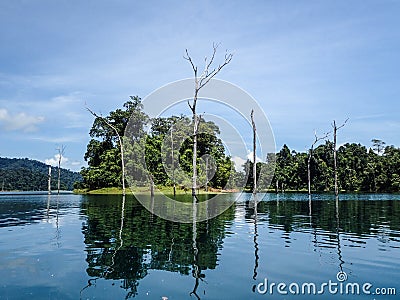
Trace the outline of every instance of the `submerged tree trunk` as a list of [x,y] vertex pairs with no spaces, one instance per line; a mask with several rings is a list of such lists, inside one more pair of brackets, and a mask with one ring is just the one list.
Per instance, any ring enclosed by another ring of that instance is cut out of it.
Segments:
[[310,168],[312,153],[312,148],[311,150],[310,148],[309,153],[307,164],[307,170],[308,186],[308,194],[311,195],[311,173]]
[[175,174],[175,170],[174,153],[174,148],[173,131],[173,125],[171,128],[171,157],[172,173],[173,187],[173,191],[174,199],[176,196],[176,189]]
[[198,67],[194,63],[192,59],[189,54],[188,50],[186,48],[186,54],[184,57],[190,63],[194,73],[194,78],[195,84],[194,91],[194,95],[192,104],[191,105],[188,99],[188,105],[192,111],[193,131],[193,155],[192,166],[193,170],[192,183],[192,196],[196,198],[197,178],[197,136],[198,132],[199,120],[198,116],[196,112],[196,108],[198,97],[199,90],[205,86],[214,76],[220,72],[220,70],[230,62],[234,54],[225,54],[225,58],[223,63],[217,67],[210,71],[211,66],[213,63],[218,45],[213,43],[213,52],[209,62],[207,62],[207,58],[205,58],[205,66],[204,70],[200,76],[198,76]]
[[49,166],[48,175],[48,193],[50,196],[51,192],[51,166]]
[[205,183],[205,191],[208,192],[208,157],[206,157],[206,161],[205,172],[206,176]]
[[62,157],[64,154],[65,146],[61,145],[61,148],[58,148],[59,155],[58,160],[58,182],[57,186],[58,188],[58,192],[57,192],[59,195],[60,191],[60,179],[61,171],[60,167],[62,159]]
[[257,187],[256,168],[256,126],[254,120],[254,110],[252,110],[251,113],[251,118],[253,134],[253,174],[253,194],[254,196],[257,192]]
[[333,122],[334,133],[333,131],[333,150],[334,168],[334,187],[335,195],[338,196],[338,192],[337,173],[337,152],[336,148],[337,136],[337,129],[335,119]]
[[347,118],[344,123],[340,126],[338,128],[334,119],[332,126],[333,128],[333,149],[334,167],[334,184],[335,196],[338,196],[339,192],[338,189],[337,162],[337,151],[336,147],[337,143],[337,131],[344,126],[348,120]]
[[[193,170],[192,181],[192,196],[196,196],[197,180],[197,143],[198,123],[198,118],[195,110],[195,106],[194,104],[193,113],[193,121],[194,125],[193,136],[193,149],[192,166]],[[197,92],[195,98],[197,102]]]
[[320,137],[317,136],[316,131],[315,134],[315,139],[310,148],[307,162],[308,182],[308,194],[311,195],[311,171],[310,169],[311,161],[313,153],[314,146],[321,140],[327,138],[330,133],[329,132],[324,134],[324,136]]

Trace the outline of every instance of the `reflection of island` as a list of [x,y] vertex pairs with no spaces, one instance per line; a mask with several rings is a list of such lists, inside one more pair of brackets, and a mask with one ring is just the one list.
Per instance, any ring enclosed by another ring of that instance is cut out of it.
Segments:
[[[217,266],[217,254],[222,245],[225,234],[225,221],[234,219],[234,211],[233,206],[221,215],[206,222],[197,223],[195,228],[190,224],[176,223],[153,216],[132,197],[127,197],[124,208],[125,213],[121,215],[122,205],[121,197],[98,196],[89,198],[82,203],[82,213],[88,216],[82,228],[87,249],[88,275],[92,277],[124,281],[121,287],[128,291],[127,297],[135,296],[139,280],[145,277],[149,269],[166,270],[187,275],[191,273],[195,278],[200,276],[202,270],[213,269]],[[188,294],[192,289],[188,286]]]
[[[338,216],[340,216],[340,228],[342,232],[350,233],[360,236],[366,236],[376,235],[382,226],[393,231],[400,231],[400,201],[392,200],[365,201],[359,200],[346,200],[340,201],[340,206],[337,206],[334,195],[331,200],[313,200],[312,206],[313,206],[311,222],[312,229],[325,232],[331,236],[333,242],[337,243],[337,238]],[[308,201],[279,200],[279,207],[276,201],[263,201],[258,204],[258,212],[261,219],[268,217],[268,223],[271,228],[280,229],[288,233],[295,231],[299,231],[310,232],[310,228],[309,205]],[[246,219],[253,219],[249,214]]]

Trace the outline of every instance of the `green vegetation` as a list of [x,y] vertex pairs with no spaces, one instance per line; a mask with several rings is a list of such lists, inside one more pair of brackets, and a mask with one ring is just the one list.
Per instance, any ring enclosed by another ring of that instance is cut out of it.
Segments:
[[[173,139],[181,139],[181,145],[175,149],[168,148],[166,151],[177,158],[179,157],[179,161],[169,161],[171,165],[180,165],[181,169],[175,172],[175,182],[179,183],[178,190],[186,191],[191,184],[192,158],[192,138],[188,136],[187,129],[191,121],[185,116],[174,116],[166,118],[161,117],[149,120],[142,110],[142,105],[139,97],[131,97],[131,101],[124,103],[123,108],[112,112],[106,117],[108,122],[118,129],[120,135],[123,136],[130,116],[134,115],[132,119],[134,130],[132,139],[137,139],[144,134],[144,125],[149,121],[151,129],[144,137],[145,142],[146,164],[153,178],[154,183],[160,186],[171,186],[173,182],[166,172],[162,163],[163,159],[168,161],[171,157],[163,157],[161,153],[164,139],[169,137],[171,125],[174,125]],[[121,153],[117,143],[117,136],[100,118],[96,118],[90,131],[91,139],[87,147],[85,159],[88,163],[88,167],[82,169],[81,173],[84,179],[83,183],[76,186],[77,189],[86,189],[90,190],[114,187],[120,187],[122,182]],[[199,182],[206,183],[206,173],[211,171],[206,167],[207,163],[203,157],[211,156],[210,163],[218,166],[212,179],[207,183],[210,187],[219,189],[226,186],[230,173],[233,169],[233,163],[229,157],[225,155],[225,151],[222,142],[218,137],[219,129],[214,123],[201,119],[199,125],[198,144],[197,151],[199,159],[198,166],[198,172]],[[128,157],[129,170],[140,170],[142,167],[135,157],[137,149],[125,147],[125,157]]]
[[[49,166],[44,163],[35,160],[15,158],[0,158],[0,189],[6,191],[20,190],[24,191],[41,190],[48,190],[48,168]],[[82,176],[78,173],[65,169],[61,169],[60,183],[62,190],[72,190],[75,182],[79,182],[82,180]],[[57,180],[58,172],[56,167],[52,167],[52,173],[51,186],[52,190],[57,190]]]
[[[149,119],[144,112],[140,98],[136,96],[124,104],[122,109],[117,109],[104,118],[118,130],[119,134],[123,136],[130,117],[133,131],[131,134],[133,142],[124,149],[127,169],[145,173],[140,163],[139,148],[144,149],[146,166],[150,173],[151,181],[164,191],[171,188],[173,184],[177,184],[177,191],[186,192],[191,188],[193,142],[190,129],[192,121],[184,115]],[[339,189],[343,191],[400,192],[400,149],[393,146],[385,146],[385,142],[377,139],[372,139],[372,149],[357,143],[347,143],[337,149]],[[219,127],[214,123],[200,118],[197,140],[198,172],[198,184],[215,189],[234,189],[241,186],[248,174],[246,189],[250,191],[253,185],[252,164],[249,160],[244,164],[242,172],[236,172],[231,158],[227,156],[219,134]],[[115,189],[109,190],[103,188],[120,187],[122,182],[121,155],[116,133],[99,118],[96,118],[90,131],[91,140],[87,146],[85,157],[89,167],[82,169],[83,182],[76,185],[75,188],[86,191],[102,189],[97,193],[116,193]],[[308,186],[307,167],[309,153],[292,151],[285,144],[278,153],[269,153],[265,162],[257,163],[257,182],[258,190],[295,191],[307,191]],[[334,191],[333,164],[333,143],[327,140],[326,143],[315,148],[310,161],[311,191]],[[164,168],[163,161],[170,166],[175,166],[173,174]],[[149,184],[140,183],[138,187],[150,190]],[[151,129],[145,133],[145,125]],[[144,145],[138,141],[144,141]]]
[[[386,146],[384,149],[376,150],[376,143],[373,144],[375,151],[360,144],[352,143],[347,143],[338,149],[337,153],[338,157],[338,169],[339,189],[343,191],[386,192],[400,192],[400,149],[393,146]],[[285,144],[277,155],[276,168],[273,183],[281,190],[307,190],[307,153],[301,152],[291,151]],[[324,144],[319,146],[314,150],[314,154],[311,163],[311,172],[312,176],[311,187],[313,191],[333,191],[334,184],[333,179],[333,146],[332,142],[328,141]]]

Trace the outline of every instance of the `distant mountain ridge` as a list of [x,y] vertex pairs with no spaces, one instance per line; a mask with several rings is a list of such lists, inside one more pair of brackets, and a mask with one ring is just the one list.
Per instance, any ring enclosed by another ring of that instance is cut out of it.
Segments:
[[[29,191],[46,190],[48,189],[48,171],[49,165],[39,161],[26,158],[6,158],[0,157],[0,190],[8,191],[15,190]],[[78,173],[67,169],[61,168],[60,185],[62,190],[73,190],[73,183],[82,181],[82,176]],[[52,191],[57,189],[58,167],[52,167],[51,185]]]

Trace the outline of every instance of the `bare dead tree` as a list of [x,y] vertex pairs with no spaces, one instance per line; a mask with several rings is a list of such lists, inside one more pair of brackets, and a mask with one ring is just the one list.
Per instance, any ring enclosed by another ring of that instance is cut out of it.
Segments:
[[50,196],[51,192],[51,166],[49,166],[48,173],[48,193]]
[[216,75],[220,72],[222,68],[229,64],[232,59],[233,55],[232,53],[228,53],[226,52],[223,63],[219,65],[211,70],[212,65],[214,61],[216,52],[219,45],[214,43],[213,46],[213,52],[209,61],[206,56],[205,61],[205,66],[203,71],[199,76],[198,71],[198,67],[194,63],[186,48],[184,58],[190,63],[194,73],[194,79],[195,83],[194,90],[194,94],[192,104],[188,99],[188,105],[192,112],[193,128],[193,156],[192,165],[193,169],[192,182],[192,196],[196,196],[197,180],[197,138],[199,122],[199,119],[196,112],[196,107],[198,98],[198,94],[201,89]]
[[254,110],[252,109],[251,113],[251,117],[253,136],[253,176],[253,194],[254,196],[257,192],[257,188],[256,171],[256,126],[254,120]]
[[122,185],[123,193],[124,197],[126,195],[125,180],[125,172],[124,153],[122,139],[116,127],[107,120],[107,118],[97,114],[90,109],[91,108],[86,107],[87,110],[95,117],[100,119],[115,132],[118,138],[118,142],[120,147],[121,158],[122,178]]
[[308,157],[307,165],[308,179],[308,194],[311,195],[311,172],[310,167],[313,154],[314,146],[321,140],[325,139],[329,136],[330,132],[324,134],[323,136],[319,137],[317,135],[316,130],[314,133],[315,138],[309,150]]
[[174,148],[173,131],[173,124],[171,127],[171,133],[170,131],[171,137],[171,155],[172,173],[173,187],[173,191],[174,199],[176,196],[176,187],[175,174],[175,170],[174,153]]
[[334,138],[333,147],[334,165],[334,180],[335,196],[338,196],[338,192],[337,173],[337,151],[336,147],[337,143],[337,131],[343,127],[344,127],[348,120],[348,118],[347,118],[342,125],[338,126],[336,125],[336,121],[334,120],[332,124],[333,130],[333,140]]
[[64,154],[66,146],[62,145],[60,146],[62,147],[57,148],[59,156],[58,157],[58,183],[57,188],[58,186],[58,190],[57,194],[61,193],[60,192],[60,183],[61,167],[60,169],[62,158]]

